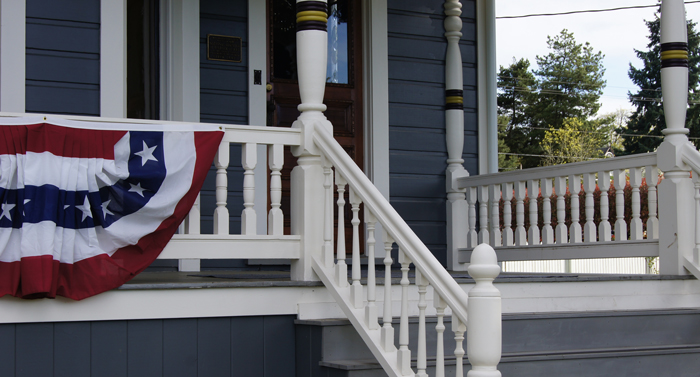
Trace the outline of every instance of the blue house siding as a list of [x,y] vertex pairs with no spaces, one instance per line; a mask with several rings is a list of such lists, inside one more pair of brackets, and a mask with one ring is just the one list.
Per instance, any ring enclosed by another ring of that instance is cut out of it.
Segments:
[[113,377],[243,376],[252,377],[295,376],[295,316],[259,316],[251,317],[75,322],[12,324],[0,324],[0,377],[56,377],[63,376],[77,377],[90,376]]
[[[391,203],[417,234],[442,263],[446,263],[446,242],[445,173],[447,156],[445,138],[444,94],[445,70],[444,61],[447,43],[444,37],[444,2],[440,0],[388,0],[389,100],[390,146],[390,189]],[[464,155],[465,163],[470,172],[477,172],[476,77],[476,50],[475,1],[463,1],[463,36],[461,46],[464,64],[465,130],[465,144]]]
[[100,112],[100,0],[78,0],[67,2],[59,2],[51,0],[26,0],[26,111],[98,116]]

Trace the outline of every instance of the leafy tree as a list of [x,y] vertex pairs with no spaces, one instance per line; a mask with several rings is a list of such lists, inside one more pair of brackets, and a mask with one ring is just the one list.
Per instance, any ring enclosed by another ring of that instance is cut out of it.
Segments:
[[520,157],[510,154],[510,149],[505,142],[506,130],[509,123],[509,117],[502,115],[498,115],[498,132],[499,136],[498,141],[498,148],[499,152],[498,159],[498,166],[500,171],[509,171],[521,168]]
[[[634,50],[637,56],[643,63],[642,68],[636,68],[631,64],[627,75],[639,89],[636,93],[628,92],[629,101],[637,108],[630,116],[626,129],[619,128],[618,132],[626,134],[623,140],[624,149],[623,154],[633,154],[654,151],[662,141],[661,131],[666,128],[661,96],[660,28],[659,12],[657,12],[653,21],[646,21],[649,32],[648,38],[647,51]],[[687,26],[689,57],[689,100],[690,106],[687,112],[686,127],[690,129],[690,137],[700,137],[700,87],[700,36],[695,29],[696,22],[688,21]]]
[[604,126],[600,120],[590,121],[584,121],[579,118],[566,118],[563,127],[558,129],[553,128],[545,132],[541,145],[545,154],[542,165],[552,165],[583,161],[598,158],[604,157],[604,147],[608,141],[608,136],[604,130]]
[[[537,153],[537,149],[530,146],[528,138],[530,119],[528,111],[530,105],[536,97],[537,80],[530,70],[530,61],[524,58],[517,61],[514,59],[512,64],[507,67],[500,66],[498,75],[497,84],[501,91],[497,97],[499,117],[498,121],[499,131],[499,153],[511,152],[521,154],[530,154]],[[499,170],[511,170],[520,167],[520,158],[512,155],[499,155]]]

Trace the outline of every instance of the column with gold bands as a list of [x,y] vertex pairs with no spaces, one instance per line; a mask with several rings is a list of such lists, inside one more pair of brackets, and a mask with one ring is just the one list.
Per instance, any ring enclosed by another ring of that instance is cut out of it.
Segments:
[[661,68],[672,67],[688,67],[688,44],[685,42],[670,42],[666,43],[661,43]]
[[316,1],[305,1],[297,3],[297,16],[296,14],[297,31],[310,30],[314,30],[327,31],[327,27],[328,7],[326,2]]
[[461,110],[463,109],[463,91],[456,89],[445,90],[445,102],[446,104],[445,109],[448,110],[454,109]]

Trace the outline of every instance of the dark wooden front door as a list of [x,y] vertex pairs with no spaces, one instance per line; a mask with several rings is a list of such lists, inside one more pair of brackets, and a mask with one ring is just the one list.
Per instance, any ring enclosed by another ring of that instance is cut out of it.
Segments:
[[[327,107],[325,115],[333,125],[335,138],[360,167],[363,167],[363,138],[361,48],[361,30],[359,1],[345,0],[330,0],[328,29],[329,33],[329,60],[324,102]],[[300,102],[296,68],[296,13],[294,0],[269,0],[268,5],[269,44],[268,95],[268,126],[290,127],[299,115],[297,108]],[[296,162],[287,148],[285,155],[285,166],[282,177],[283,192],[282,209],[285,214],[285,234],[289,234],[289,175]],[[349,205],[346,204],[346,216],[349,216]],[[346,227],[351,223],[346,218]],[[346,232],[349,240],[351,233]]]

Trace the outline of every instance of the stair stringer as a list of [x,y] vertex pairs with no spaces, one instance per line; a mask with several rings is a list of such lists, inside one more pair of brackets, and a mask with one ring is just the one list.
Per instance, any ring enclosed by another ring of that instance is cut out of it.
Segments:
[[363,340],[389,377],[399,377],[414,376],[413,370],[407,375],[401,374],[398,365],[398,352],[396,348],[391,351],[385,351],[381,345],[381,327],[374,330],[368,328],[366,324],[365,308],[357,309],[352,306],[350,298],[351,296],[350,286],[346,287],[339,287],[334,284],[336,280],[334,271],[323,266],[315,256],[312,263],[313,269],[330,292],[339,306]]

